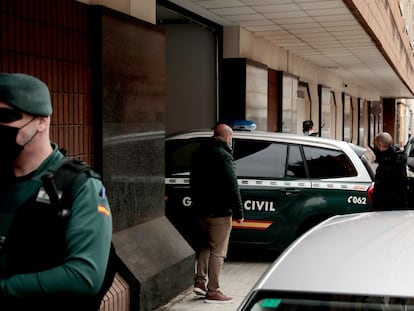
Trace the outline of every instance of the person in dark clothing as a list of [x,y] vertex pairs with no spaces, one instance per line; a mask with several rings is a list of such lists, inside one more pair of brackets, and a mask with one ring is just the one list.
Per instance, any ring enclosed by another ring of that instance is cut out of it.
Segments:
[[105,278],[110,251],[112,235],[112,218],[108,200],[101,180],[93,174],[75,180],[70,191],[70,212],[67,216],[58,213],[58,203],[64,202],[65,191],[60,200],[56,191],[56,197],[50,196],[43,181],[65,162],[65,157],[56,144],[50,141],[50,125],[52,113],[52,105],[48,86],[35,77],[19,73],[0,73],[0,140],[2,147],[0,158],[0,311],[23,310],[61,311],[68,310],[85,310],[90,311],[99,309],[99,293]]
[[378,165],[375,176],[375,182],[373,194],[373,210],[379,211],[381,210],[408,209],[408,204],[407,198],[408,192],[408,185],[406,167],[407,158],[405,152],[397,146],[393,144],[392,136],[386,132],[376,135],[374,142],[375,147],[374,151],[376,156],[376,161]]
[[304,135],[311,136],[316,136],[319,134],[313,130],[313,121],[311,120],[306,120],[304,121],[303,122],[303,131]]
[[219,277],[227,252],[233,217],[239,222],[243,222],[243,208],[237,180],[231,146],[233,133],[232,129],[224,124],[218,124],[214,130],[214,136],[202,144],[192,155],[190,183],[192,194],[192,202],[202,233],[201,248],[198,254],[194,290],[197,295],[205,295],[206,303],[231,303],[234,299],[225,295],[219,290]]

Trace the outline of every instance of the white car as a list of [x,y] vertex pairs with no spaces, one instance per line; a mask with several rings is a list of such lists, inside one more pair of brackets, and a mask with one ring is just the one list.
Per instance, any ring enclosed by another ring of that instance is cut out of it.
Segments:
[[334,216],[311,229],[295,241],[281,254],[248,294],[238,310],[264,311],[277,310],[414,310],[414,211],[400,211],[371,212]]

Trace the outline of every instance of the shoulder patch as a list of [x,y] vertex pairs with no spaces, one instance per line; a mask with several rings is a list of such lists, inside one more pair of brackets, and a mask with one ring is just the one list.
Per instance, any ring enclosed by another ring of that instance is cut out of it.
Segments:
[[98,205],[97,212],[98,210],[98,213],[104,214],[106,216],[110,216],[110,212],[108,208],[106,206],[102,205]]

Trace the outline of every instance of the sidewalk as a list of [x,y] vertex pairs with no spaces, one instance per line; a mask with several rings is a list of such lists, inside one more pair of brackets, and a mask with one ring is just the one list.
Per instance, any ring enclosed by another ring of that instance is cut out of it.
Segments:
[[220,285],[223,293],[234,298],[234,302],[229,304],[213,304],[205,303],[203,297],[198,296],[192,291],[192,287],[189,288],[165,305],[155,310],[156,311],[231,311],[235,311],[249,291],[259,278],[267,269],[271,264],[271,262],[227,261],[224,264],[220,279]]

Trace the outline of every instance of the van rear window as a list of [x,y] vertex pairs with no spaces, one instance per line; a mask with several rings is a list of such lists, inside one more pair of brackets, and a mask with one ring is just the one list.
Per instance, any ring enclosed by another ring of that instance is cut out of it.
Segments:
[[303,147],[303,148],[311,179],[335,178],[357,176],[357,172],[354,166],[350,160],[345,153],[339,150],[306,146]]

